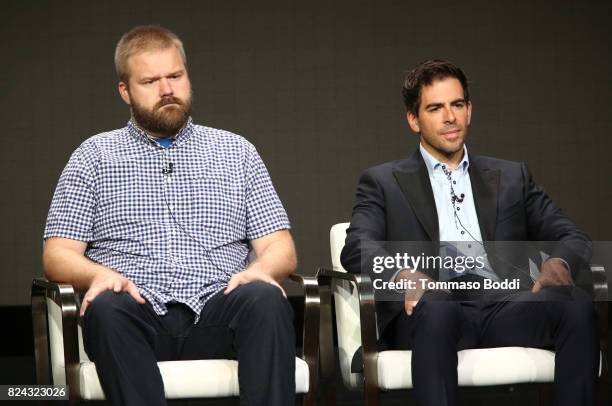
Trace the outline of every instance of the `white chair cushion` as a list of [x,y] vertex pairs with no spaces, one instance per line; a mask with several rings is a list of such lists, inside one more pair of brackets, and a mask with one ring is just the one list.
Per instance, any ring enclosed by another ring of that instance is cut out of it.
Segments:
[[[458,380],[460,386],[485,386],[521,383],[552,382],[554,378],[554,352],[541,349],[518,347],[502,347],[500,348],[476,349],[463,350],[458,352]],[[379,384],[382,390],[403,389],[412,388],[411,361],[412,351],[384,351],[379,354],[377,366]]]
[[[225,360],[218,359],[214,360],[168,361],[158,363],[164,384],[166,399],[189,398],[205,398],[239,396],[238,375],[238,362],[234,360]],[[105,400],[104,394],[100,385],[94,362],[82,362],[80,366],[80,391],[82,399],[93,400]],[[308,366],[304,360],[296,357],[296,393],[308,393],[309,383]]]
[[[169,361],[158,363],[164,384],[167,399],[188,398],[227,397],[239,395],[238,378],[238,363],[234,360],[215,359],[211,360]],[[48,298],[47,303],[49,315],[49,325],[51,361],[53,380],[54,384],[66,384],[65,369],[61,313],[59,306]],[[98,377],[94,363],[89,360],[83,348],[82,330],[79,325],[78,330],[79,353],[81,362],[79,374],[80,378],[80,391],[82,399],[93,400],[100,400],[105,399]],[[296,358],[296,393],[307,393],[309,388],[309,368],[305,361],[300,358]]]
[[[513,347],[462,350],[458,354],[458,380],[460,386],[481,386],[554,381],[554,352],[535,348]],[[362,374],[350,372],[352,358],[357,348],[361,345],[358,295],[355,290],[351,293],[348,282],[337,283],[334,293],[340,362],[340,367],[344,383],[351,388],[361,387]],[[411,361],[411,351],[385,351],[378,354],[377,366],[379,387],[384,390],[412,388]],[[333,226],[330,231],[330,243],[332,264],[335,271],[346,272],[339,261],[349,223],[340,223]],[[602,354],[600,351],[600,360],[599,375],[602,371]]]

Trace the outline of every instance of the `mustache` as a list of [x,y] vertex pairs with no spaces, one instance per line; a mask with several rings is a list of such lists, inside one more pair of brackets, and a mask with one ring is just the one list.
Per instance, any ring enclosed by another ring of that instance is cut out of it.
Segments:
[[176,104],[180,106],[184,106],[185,103],[180,99],[176,97],[172,96],[168,96],[159,101],[155,106],[155,109],[158,109],[166,105],[171,104]]

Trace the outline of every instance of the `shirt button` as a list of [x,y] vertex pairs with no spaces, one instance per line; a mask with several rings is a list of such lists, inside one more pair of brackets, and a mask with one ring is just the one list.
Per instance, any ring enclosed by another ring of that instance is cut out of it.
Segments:
[[466,233],[463,231],[461,231],[462,236],[464,234]]
[[457,207],[457,211],[460,211],[460,207]]
[[453,181],[453,184],[456,184],[456,181]]

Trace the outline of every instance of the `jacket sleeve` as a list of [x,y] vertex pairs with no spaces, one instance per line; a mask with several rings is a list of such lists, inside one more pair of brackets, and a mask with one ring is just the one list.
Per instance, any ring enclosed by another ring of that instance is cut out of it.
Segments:
[[[387,266],[381,262],[384,258],[394,257],[398,254],[402,254],[405,249],[404,242],[388,241],[387,216],[385,201],[385,191],[377,177],[374,169],[370,168],[361,175],[357,189],[355,204],[353,210],[350,227],[348,228],[345,244],[341,254],[341,263],[346,270],[351,273],[361,273],[369,275],[373,281],[388,282],[393,281],[399,269],[395,263],[391,266]],[[396,295],[403,292],[392,289],[383,288],[376,291],[378,298],[386,300],[397,300]]]
[[552,200],[542,188],[534,182],[533,178],[526,165],[522,162],[521,167],[524,189],[524,197],[528,228],[528,237],[530,241],[555,242],[549,256],[560,258],[566,261],[575,281],[579,276],[580,270],[587,266],[592,254],[592,244],[588,235],[583,231],[568,217],[562,211]]

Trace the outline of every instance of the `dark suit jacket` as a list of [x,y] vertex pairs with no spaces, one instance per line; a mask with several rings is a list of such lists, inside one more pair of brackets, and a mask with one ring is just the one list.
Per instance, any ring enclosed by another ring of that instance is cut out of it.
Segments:
[[[589,237],[574,224],[553,202],[540,186],[535,184],[525,164],[469,154],[469,174],[482,237],[484,241],[560,241],[548,254],[565,259],[570,266],[574,279],[589,287],[589,273],[582,271],[590,258],[591,246]],[[362,241],[429,241],[436,256],[435,247],[439,240],[439,228],[434,197],[427,169],[419,150],[406,159],[385,163],[368,169],[361,175],[356,195],[356,200],[341,259],[343,267],[350,272],[359,274],[362,270],[362,261],[360,245]],[[382,333],[391,320],[404,309],[403,301],[376,301],[379,333]],[[525,272],[511,276],[520,278],[522,287],[530,288],[534,282],[528,277],[528,258],[523,255]],[[493,268],[503,278],[508,278],[514,269],[504,271],[502,266],[492,263]],[[382,278],[389,278],[394,269]],[[370,267],[363,272],[372,272]],[[437,274],[429,274],[435,279]]]

